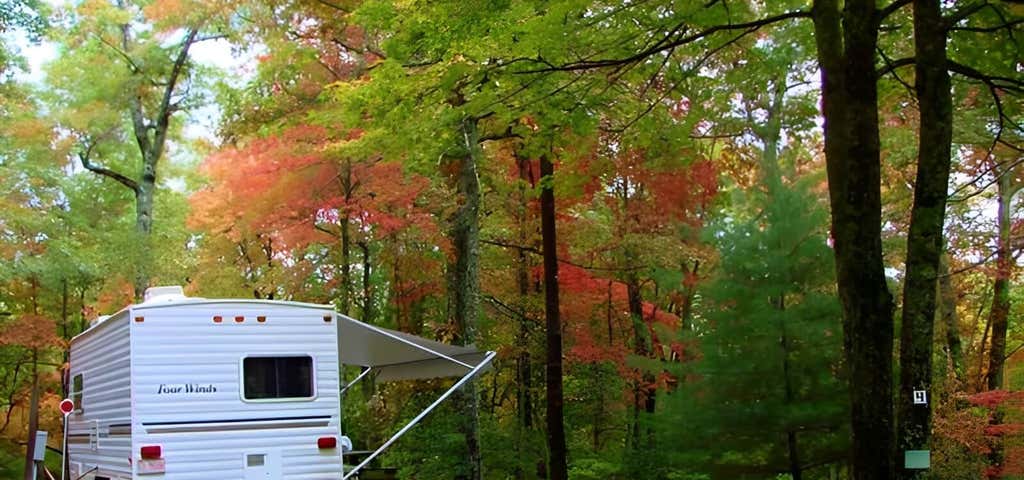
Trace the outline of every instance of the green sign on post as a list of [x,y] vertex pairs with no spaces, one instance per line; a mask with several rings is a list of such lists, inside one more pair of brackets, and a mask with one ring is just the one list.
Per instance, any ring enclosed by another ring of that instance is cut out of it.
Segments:
[[930,468],[930,450],[905,450],[904,468],[909,469],[926,469]]

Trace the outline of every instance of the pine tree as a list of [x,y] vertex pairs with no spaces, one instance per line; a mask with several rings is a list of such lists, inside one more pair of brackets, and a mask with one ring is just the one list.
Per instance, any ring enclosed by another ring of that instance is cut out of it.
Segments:
[[834,292],[834,271],[832,253],[825,240],[826,212],[808,192],[806,186],[776,186],[771,196],[763,195],[753,201],[762,212],[750,221],[728,217],[710,231],[720,251],[720,271],[701,294],[702,318],[697,318],[689,344],[696,348],[698,359],[687,365],[678,379],[680,388],[667,396],[665,416],[673,420],[662,422],[666,443],[680,446],[668,459],[673,468],[707,473],[712,478],[772,478],[785,473],[798,480],[811,468],[844,461],[848,453],[846,395],[841,376],[841,309]]

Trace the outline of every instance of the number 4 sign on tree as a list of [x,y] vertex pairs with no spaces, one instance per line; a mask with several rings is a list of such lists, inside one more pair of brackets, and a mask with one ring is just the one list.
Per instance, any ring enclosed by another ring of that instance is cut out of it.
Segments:
[[925,390],[913,390],[913,405],[927,405],[927,394]]

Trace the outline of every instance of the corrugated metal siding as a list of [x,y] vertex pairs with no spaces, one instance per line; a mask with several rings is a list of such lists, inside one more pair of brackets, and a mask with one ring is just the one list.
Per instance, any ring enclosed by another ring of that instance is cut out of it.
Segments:
[[[161,444],[166,464],[165,480],[234,479],[270,479],[337,480],[341,475],[340,458],[336,449],[321,453],[315,442],[320,436],[339,435],[339,390],[336,321],[324,322],[323,315],[333,315],[330,311],[296,306],[243,303],[200,304],[137,310],[133,315],[145,317],[143,323],[132,323],[134,418],[132,424],[135,452],[143,445]],[[305,401],[271,402],[246,402],[241,399],[240,368],[245,355],[310,355],[314,361],[316,398]],[[274,463],[269,475],[251,476],[258,471],[246,467],[245,454],[268,454],[268,463]],[[158,393],[160,386],[183,385],[216,386],[216,392]],[[224,318],[220,324],[211,320],[216,314]],[[258,314],[266,317],[266,323],[256,322]],[[243,323],[234,322],[238,315],[246,317]],[[279,428],[263,428],[269,424]]]
[[83,373],[82,413],[72,413],[69,417],[68,431],[69,437],[69,459],[72,465],[80,465],[83,472],[98,466],[94,474],[117,478],[131,478],[129,459],[131,452],[131,436],[115,428],[111,435],[110,425],[128,425],[131,421],[130,392],[130,357],[129,352],[130,338],[129,319],[126,311],[108,319],[72,341],[70,355],[71,377]]

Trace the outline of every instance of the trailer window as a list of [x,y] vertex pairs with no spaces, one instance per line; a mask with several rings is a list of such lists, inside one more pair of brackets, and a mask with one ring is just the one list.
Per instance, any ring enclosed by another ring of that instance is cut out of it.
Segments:
[[244,398],[248,400],[273,399],[303,399],[313,397],[312,357],[307,356],[284,356],[280,357],[246,357],[243,361]]
[[70,388],[70,397],[74,404],[75,411],[83,411],[82,401],[83,397],[83,374],[78,374],[73,376]]

